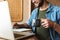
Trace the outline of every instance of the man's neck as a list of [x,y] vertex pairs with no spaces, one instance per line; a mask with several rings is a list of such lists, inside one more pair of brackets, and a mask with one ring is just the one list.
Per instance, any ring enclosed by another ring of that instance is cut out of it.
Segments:
[[45,3],[40,7],[40,11],[44,11],[44,10],[48,9],[49,5],[47,2],[43,2]]

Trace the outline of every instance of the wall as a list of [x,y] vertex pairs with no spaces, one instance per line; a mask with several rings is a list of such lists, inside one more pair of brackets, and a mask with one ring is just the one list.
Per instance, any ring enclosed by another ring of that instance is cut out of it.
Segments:
[[54,4],[55,5],[60,6],[60,0],[47,0],[50,2]]
[[31,11],[31,0],[23,0],[23,22],[25,22],[29,19]]
[[[20,22],[16,22],[18,23],[20,24],[24,23],[29,19],[31,11],[31,0],[23,0],[23,10],[22,8],[23,12],[23,21]],[[13,21],[12,24],[16,23],[15,21],[14,23]]]
[[0,2],[2,1],[4,0],[0,0]]

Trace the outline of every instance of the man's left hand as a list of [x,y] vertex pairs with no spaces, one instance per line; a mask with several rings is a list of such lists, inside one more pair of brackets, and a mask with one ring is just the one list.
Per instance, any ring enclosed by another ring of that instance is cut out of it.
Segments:
[[49,28],[53,26],[53,22],[51,20],[45,19],[41,19],[41,23],[42,21],[41,25],[45,28]]

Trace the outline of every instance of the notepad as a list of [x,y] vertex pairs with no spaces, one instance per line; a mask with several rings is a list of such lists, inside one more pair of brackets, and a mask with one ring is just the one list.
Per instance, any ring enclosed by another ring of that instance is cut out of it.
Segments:
[[23,28],[19,28],[21,29],[13,29],[13,31],[21,32],[26,31],[30,31],[32,29]]

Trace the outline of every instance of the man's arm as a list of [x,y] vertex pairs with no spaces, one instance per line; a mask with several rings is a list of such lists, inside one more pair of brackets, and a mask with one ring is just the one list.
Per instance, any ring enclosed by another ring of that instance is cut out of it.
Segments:
[[58,34],[60,34],[60,25],[56,23],[53,23],[54,26],[53,27]]

